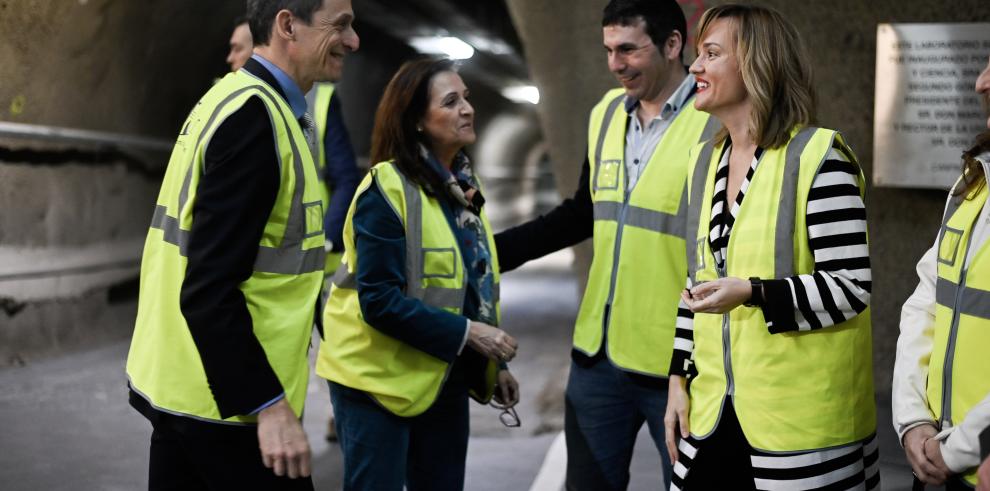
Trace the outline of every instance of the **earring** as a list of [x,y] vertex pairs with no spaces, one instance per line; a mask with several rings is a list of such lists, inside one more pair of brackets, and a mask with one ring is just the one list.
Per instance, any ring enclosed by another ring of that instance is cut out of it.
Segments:
[[416,131],[422,133],[423,131],[423,127],[421,126],[417,126]]

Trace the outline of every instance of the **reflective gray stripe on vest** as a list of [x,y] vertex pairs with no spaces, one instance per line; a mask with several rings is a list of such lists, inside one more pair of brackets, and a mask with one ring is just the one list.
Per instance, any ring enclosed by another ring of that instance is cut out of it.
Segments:
[[[709,140],[714,137],[718,130],[720,129],[721,125],[720,121],[716,118],[709,115],[705,128],[703,129],[701,137],[699,139],[699,143]],[[688,103],[694,103],[689,101]]]
[[424,290],[422,284],[423,269],[422,242],[422,204],[419,189],[405,178],[396,166],[395,170],[403,185],[405,203],[406,207],[405,223],[406,241],[406,295],[412,298],[424,300]]
[[431,306],[439,308],[447,308],[460,310],[463,308],[465,292],[465,288],[449,288],[430,286],[422,289],[422,301]]
[[818,129],[814,127],[805,127],[798,132],[787,145],[785,160],[785,166],[780,195],[775,233],[775,254],[774,258],[775,270],[775,278],[786,278],[794,275],[794,230],[801,156],[811,138]]
[[[637,227],[659,233],[683,237],[685,232],[686,205],[682,203],[679,207],[679,213],[674,215],[631,205],[627,207],[624,225]],[[622,206],[622,203],[607,201],[598,201],[593,204],[594,220],[618,222]]]
[[[419,280],[414,275],[408,277],[414,279],[420,287],[415,289],[419,292],[415,298],[419,298],[430,305],[441,308],[449,308],[462,309],[466,288],[456,289],[437,287],[430,287],[422,288]],[[357,289],[355,275],[349,272],[347,265],[342,263],[337,269],[331,279],[332,283],[339,288],[350,289]],[[407,258],[406,271],[408,276],[413,271],[420,271],[419,279],[422,275],[422,255],[414,252],[408,246],[411,234],[407,231]],[[407,209],[407,219],[411,222],[415,220],[420,222],[413,233],[421,239],[422,235],[421,220],[421,207],[417,213],[420,218],[409,218],[409,209]],[[497,303],[500,299],[500,284],[496,282],[493,286],[493,301]],[[404,187],[405,193],[414,192],[419,196],[418,189],[410,186],[412,189]],[[407,183],[403,176],[402,180],[405,187]],[[414,261],[409,261],[408,257],[414,257]]]
[[958,285],[946,279],[938,278],[936,285],[936,302],[941,305],[950,309],[956,309],[959,314],[990,320],[990,291],[977,289],[970,287],[963,287],[959,295],[959,300],[958,305],[955,305]]
[[[253,269],[257,272],[293,275],[303,274],[323,270],[325,262],[325,250],[321,247],[304,250],[300,247],[305,234],[305,208],[302,202],[305,185],[303,161],[294,139],[290,135],[289,139],[293,156],[293,170],[296,183],[284,234],[279,249],[260,245]],[[189,232],[181,229],[177,219],[168,215],[165,206],[157,205],[153,217],[151,227],[163,231],[165,241],[179,247],[181,255],[186,256],[188,252],[188,240]],[[256,89],[277,107],[277,98],[263,85],[253,85],[237,90],[218,104],[199,137],[197,149],[207,130],[226,104],[245,91]],[[186,206],[193,168],[191,164],[180,191],[179,212]],[[273,134],[277,151],[278,141],[277,132],[273,123]],[[288,129],[289,123],[279,110],[283,122]],[[281,167],[281,158],[276,159]]]
[[625,95],[620,95],[610,101],[605,112],[600,129],[595,150],[594,173],[592,181],[592,190],[597,192],[598,176],[601,166],[601,157],[604,141],[610,125],[611,120],[618,106],[624,99]]
[[[278,111],[284,126],[290,132],[289,139],[293,157],[293,168],[296,184],[293,191],[293,198],[290,203],[290,211],[280,249],[298,249],[301,244],[306,232],[303,197],[305,186],[305,173],[303,165],[303,160],[295,139],[291,135],[291,124],[299,125],[296,120],[288,121],[282,111]],[[273,106],[278,107],[278,98],[266,86],[259,86],[262,94],[270,100]],[[323,254],[325,260],[325,250]],[[322,265],[317,269],[322,269]]]
[[[989,299],[986,291],[966,287],[967,268],[963,267],[960,272],[960,283],[956,284],[950,280],[939,277],[936,283],[936,302],[950,309],[951,318],[943,365],[942,388],[941,427],[952,427],[952,390],[954,359],[959,325],[962,313],[987,319],[987,313],[973,312],[974,309],[980,311],[984,309]],[[965,232],[948,227],[948,223],[961,205],[963,196],[951,198],[947,204],[937,245],[940,252],[945,233],[950,230],[955,230],[961,236]],[[952,266],[956,260],[965,261],[974,236],[970,233],[964,245],[962,258],[958,257],[960,244],[956,245],[951,263],[944,261],[939,252],[937,261]]]
[[[703,198],[708,171],[716,143],[705,137],[706,142],[699,153],[698,158],[694,165],[689,200],[695,203],[688,206],[686,223],[687,223],[686,247],[688,271],[689,276],[695,281],[697,271],[704,269],[704,257],[699,258],[698,253],[702,245],[699,241],[708,240],[705,238],[697,239],[697,234],[700,221],[701,205]],[[706,126],[706,132],[717,118],[710,117]]]
[[460,288],[447,288],[432,286],[423,288],[422,281],[424,274],[423,252],[422,199],[418,187],[412,183],[396,168],[396,172],[402,182],[405,197],[406,213],[406,295],[412,298],[416,298],[431,306],[442,308],[462,309],[467,287],[466,273]]
[[[198,149],[207,132],[206,130],[210,129],[224,107],[237,97],[246,91],[261,87],[254,85],[241,88],[235,91],[222,100],[217,106],[212,114],[211,114],[199,135],[194,149]],[[190,165],[184,177],[179,196],[179,203],[180,209],[176,212],[180,212],[187,202],[190,188],[193,170],[194,165]],[[276,149],[277,147],[277,137],[276,139]]]
[[181,256],[186,257],[188,253],[188,238],[189,232],[181,229],[176,218],[167,215],[167,207],[160,205],[156,205],[151,224],[151,228],[158,229],[163,231],[163,240],[168,243],[172,244],[179,247]]

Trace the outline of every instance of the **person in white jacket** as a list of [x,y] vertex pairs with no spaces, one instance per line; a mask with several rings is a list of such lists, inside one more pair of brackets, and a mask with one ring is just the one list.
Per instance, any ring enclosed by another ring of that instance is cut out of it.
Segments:
[[[903,306],[893,379],[893,423],[917,479],[927,484],[946,485],[948,489],[971,489],[976,480],[976,468],[980,463],[979,435],[990,423],[990,391],[982,392],[982,400],[973,397],[968,411],[960,407],[954,394],[961,393],[960,381],[975,380],[983,385],[988,376],[984,374],[962,377],[952,369],[960,370],[959,357],[986,359],[989,346],[982,343],[955,343],[961,317],[970,319],[972,304],[962,300],[974,293],[979,296],[990,293],[966,283],[975,273],[971,267],[989,270],[983,276],[990,274],[990,259],[981,259],[990,252],[990,206],[985,205],[987,180],[990,170],[990,119],[987,120],[988,131],[979,136],[976,145],[964,154],[966,170],[963,177],[950,194],[942,227],[934,245],[923,256],[917,265],[919,285]],[[977,80],[975,87],[990,117],[990,63]],[[974,221],[961,227],[952,227],[950,221],[962,205],[978,212]],[[950,269],[961,275],[957,285],[945,279]],[[942,317],[936,318],[937,304],[942,304]],[[969,233],[969,247],[965,247],[965,232]],[[978,319],[974,322],[990,324],[990,319]],[[961,266],[952,264],[958,260],[964,261]],[[952,242],[954,233],[959,245]]]

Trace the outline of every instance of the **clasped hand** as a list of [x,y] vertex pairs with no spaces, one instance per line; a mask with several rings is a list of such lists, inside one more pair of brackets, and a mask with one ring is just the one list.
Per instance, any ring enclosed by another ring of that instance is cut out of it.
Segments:
[[502,361],[507,362],[512,360],[515,356],[518,345],[515,339],[504,331],[500,329],[480,322],[472,321],[470,325],[467,342],[469,346],[481,354],[495,361]]
[[952,473],[947,467],[941,455],[940,442],[934,438],[938,432],[933,426],[925,424],[911,429],[903,436],[903,444],[906,455],[914,473],[924,483],[934,485],[942,485]]

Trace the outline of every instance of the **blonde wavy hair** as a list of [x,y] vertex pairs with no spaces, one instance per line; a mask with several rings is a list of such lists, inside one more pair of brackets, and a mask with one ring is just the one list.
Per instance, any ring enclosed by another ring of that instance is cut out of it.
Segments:
[[[744,84],[753,105],[749,130],[758,146],[765,148],[778,148],[788,142],[792,128],[813,124],[816,119],[816,97],[814,92],[812,72],[803,42],[795,27],[775,10],[760,6],[736,4],[726,4],[707,9],[699,22],[697,39],[700,46],[712,24],[718,19],[728,19],[736,31],[736,43],[735,52]],[[714,138],[720,144],[729,135],[724,127]]]

